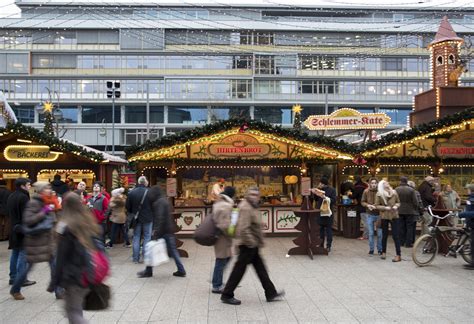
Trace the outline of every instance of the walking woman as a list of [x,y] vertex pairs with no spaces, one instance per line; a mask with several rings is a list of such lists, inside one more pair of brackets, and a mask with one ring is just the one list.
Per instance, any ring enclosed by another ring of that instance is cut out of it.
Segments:
[[399,224],[399,218],[398,209],[400,206],[400,200],[397,193],[386,180],[383,180],[378,183],[378,190],[375,203],[377,208],[380,212],[382,227],[382,252],[381,259],[386,259],[386,251],[388,235],[388,226],[391,225],[392,235],[396,250],[396,256],[391,260],[394,262],[401,262],[401,256],[399,232],[400,225]]
[[95,218],[87,206],[83,204],[81,197],[77,194],[73,193],[69,193],[65,197],[62,204],[63,210],[61,221],[58,223],[57,230],[59,235],[57,256],[56,273],[54,277],[57,285],[65,288],[65,310],[70,324],[82,324],[87,322],[83,317],[83,301],[89,289],[84,286],[82,280],[88,265],[87,251],[94,251],[96,248],[93,242],[93,237],[100,237],[101,230]]

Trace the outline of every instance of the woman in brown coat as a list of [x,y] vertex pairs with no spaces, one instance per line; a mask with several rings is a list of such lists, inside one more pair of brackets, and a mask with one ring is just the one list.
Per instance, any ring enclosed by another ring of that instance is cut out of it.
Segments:
[[401,256],[399,232],[399,218],[398,209],[400,206],[400,200],[397,193],[390,185],[387,181],[383,180],[378,183],[378,190],[375,202],[376,207],[380,212],[382,227],[382,254],[381,259],[386,259],[386,251],[388,235],[388,225],[391,224],[392,236],[395,244],[396,252],[396,257],[391,261],[396,262],[401,262]]
[[125,211],[126,198],[123,193],[125,189],[123,188],[118,188],[111,191],[112,197],[109,204],[110,214],[110,221],[112,222],[111,235],[111,240],[107,247],[112,247],[116,240],[118,233],[122,231],[126,247],[131,247],[130,243],[127,229],[125,225],[126,221],[126,209]]
[[223,277],[223,272],[232,255],[231,251],[232,243],[232,239],[229,235],[228,231],[232,223],[231,217],[234,204],[233,198],[235,194],[235,189],[232,187],[226,187],[222,193],[218,197],[212,208],[212,216],[217,228],[222,232],[214,246],[216,258],[212,281],[212,293],[222,293]]
[[[33,186],[36,193],[28,203],[24,212],[23,219],[23,223],[27,229],[32,229],[40,226],[44,227],[42,231],[37,233],[31,234],[25,231],[24,248],[28,265],[23,272],[18,274],[9,293],[17,300],[23,300],[24,298],[20,291],[23,283],[26,279],[27,275],[33,264],[43,262],[49,262],[51,273],[51,281],[46,291],[53,292],[55,288],[52,283],[54,282],[53,278],[54,270],[54,258],[55,244],[53,234],[53,224],[56,220],[56,216],[59,206],[52,193],[51,185],[46,182],[36,182]],[[40,224],[48,224],[48,226],[43,226]],[[48,218],[52,221],[47,222]]]

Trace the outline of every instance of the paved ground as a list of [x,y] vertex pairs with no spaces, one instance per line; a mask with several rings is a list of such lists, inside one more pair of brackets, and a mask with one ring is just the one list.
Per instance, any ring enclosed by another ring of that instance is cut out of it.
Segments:
[[[337,237],[334,245],[334,249],[330,256],[317,256],[314,261],[304,256],[285,257],[287,249],[293,246],[290,238],[268,238],[263,253],[275,285],[286,292],[285,300],[272,303],[265,302],[263,291],[253,270],[248,271],[236,293],[236,297],[242,299],[242,306],[231,306],[222,304],[217,295],[210,293],[210,279],[213,263],[213,249],[196,245],[192,240],[185,240],[184,246],[190,254],[190,259],[183,259],[188,275],[185,279],[173,277],[174,265],[170,263],[155,269],[154,278],[137,279],[135,273],[144,267],[131,263],[130,249],[117,246],[110,253],[113,264],[113,275],[108,281],[114,292],[111,309],[100,312],[86,312],[86,317],[93,323],[152,323],[156,322],[177,323],[297,323],[359,322],[364,323],[474,323],[474,273],[462,269],[463,260],[438,256],[433,266],[418,269],[412,261],[407,249],[402,250],[404,262],[391,263],[392,252],[388,254],[387,260],[367,256],[367,241],[350,240]],[[15,301],[8,295],[8,255],[6,242],[0,242],[1,273],[0,278],[0,323],[67,323],[62,310],[62,303],[45,291],[49,270],[45,263],[37,266],[29,277],[39,283],[24,289],[25,301]],[[389,253],[394,248],[390,244]]]

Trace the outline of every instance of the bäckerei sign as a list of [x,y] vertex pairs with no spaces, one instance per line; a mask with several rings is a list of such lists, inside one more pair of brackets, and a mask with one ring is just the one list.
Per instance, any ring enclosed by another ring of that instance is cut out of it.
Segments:
[[311,115],[305,120],[304,125],[311,130],[325,130],[329,129],[333,130],[338,129],[378,129],[385,128],[391,121],[390,117],[384,113],[361,113],[356,110],[349,108],[341,108],[328,115]]
[[54,161],[58,158],[61,153],[57,152],[52,152],[48,146],[42,145],[10,145],[5,148],[4,152],[4,156],[8,161],[27,162],[50,162]]
[[474,158],[474,130],[466,130],[455,134],[450,137],[449,141],[445,142],[439,143],[435,146],[435,153],[438,157],[445,158]]

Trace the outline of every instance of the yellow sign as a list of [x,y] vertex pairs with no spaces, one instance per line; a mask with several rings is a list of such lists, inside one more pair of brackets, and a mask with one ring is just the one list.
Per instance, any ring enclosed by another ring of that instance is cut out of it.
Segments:
[[376,129],[385,128],[391,121],[390,117],[384,113],[374,113],[364,114],[350,108],[341,108],[328,115],[311,115],[305,120],[304,124],[309,130],[346,129]]
[[9,161],[26,162],[51,162],[56,160],[62,153],[58,152],[54,152],[50,151],[50,147],[43,145],[8,145],[4,150],[4,154],[5,158]]
[[269,155],[271,150],[269,145],[260,143],[255,137],[243,134],[234,134],[236,135],[231,135],[223,139],[220,143],[216,144],[210,144],[208,148],[209,154],[216,157],[263,157]]

